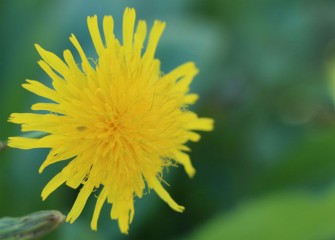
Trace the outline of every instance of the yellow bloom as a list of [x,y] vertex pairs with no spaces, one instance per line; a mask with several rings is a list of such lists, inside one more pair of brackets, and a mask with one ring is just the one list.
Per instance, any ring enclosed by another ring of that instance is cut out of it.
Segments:
[[101,36],[96,15],[87,19],[89,31],[98,57],[97,61],[89,61],[76,37],[72,35],[70,39],[81,57],[81,67],[78,67],[69,49],[64,51],[64,61],[36,44],[36,48],[43,60],[38,62],[41,67],[52,78],[52,89],[37,81],[29,80],[21,86],[33,93],[53,101],[52,103],[37,103],[32,106],[32,110],[43,110],[51,113],[13,113],[8,121],[22,125],[22,132],[37,131],[48,133],[40,139],[17,137],[9,137],[9,146],[22,149],[41,148],[51,148],[50,152],[39,170],[41,173],[46,166],[61,161],[68,161],[68,165],[48,183],[42,192],[43,200],[63,183],[74,189],[82,186],[75,202],[66,220],[73,223],[81,213],[90,195],[96,189],[101,188],[95,207],[91,224],[93,230],[97,229],[98,216],[105,201],[112,204],[111,218],[118,220],[121,232],[128,233],[128,229],[134,215],[134,196],[141,198],[145,187],[152,189],[175,211],[182,212],[185,208],[177,204],[161,184],[163,168],[176,163],[183,165],[188,175],[192,177],[196,173],[186,152],[190,149],[184,145],[189,141],[198,141],[201,136],[192,130],[210,131],[213,127],[213,120],[208,118],[199,118],[195,113],[185,110],[185,105],[193,104],[199,95],[189,93],[189,85],[198,71],[192,62],[186,63],[163,75],[160,68],[160,61],[154,58],[155,50],[165,26],[163,22],[155,21],[151,30],[144,54],[142,50],[147,33],[146,21],[139,21],[134,34],[135,10],[126,8],[123,18],[123,38],[122,45],[113,34],[114,25],[112,16],[103,17],[103,29],[104,41]]

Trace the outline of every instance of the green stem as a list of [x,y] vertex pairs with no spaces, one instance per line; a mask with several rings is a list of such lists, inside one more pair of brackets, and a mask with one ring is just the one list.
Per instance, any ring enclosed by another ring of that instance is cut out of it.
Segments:
[[0,218],[0,240],[29,240],[36,239],[47,234],[56,228],[62,223],[64,222],[65,216],[58,211],[54,210],[50,210],[48,211],[41,211],[30,214],[25,216],[19,217],[8,217]]

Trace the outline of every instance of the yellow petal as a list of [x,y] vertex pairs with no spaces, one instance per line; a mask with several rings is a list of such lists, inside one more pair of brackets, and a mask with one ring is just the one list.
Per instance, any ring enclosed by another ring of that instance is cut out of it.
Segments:
[[143,57],[145,60],[149,60],[154,58],[154,56],[158,43],[163,32],[165,27],[165,22],[155,21],[153,26],[150,32],[149,38],[146,50]]
[[33,104],[31,108],[33,110],[43,110],[52,112],[56,113],[65,114],[65,109],[62,108],[59,104],[51,103],[35,103],[37,104]]
[[72,152],[65,148],[61,149],[57,148],[58,149],[52,149],[49,153],[47,157],[40,167],[39,169],[39,173],[43,173],[41,172],[48,166],[54,163],[70,159],[71,158],[76,156],[76,152],[75,154],[72,149]]
[[65,172],[60,172],[53,178],[48,183],[44,188],[41,195],[43,200],[44,200],[54,191],[67,180],[67,178],[66,174],[63,173]]
[[170,79],[174,80],[174,82],[178,81],[180,78],[191,74],[192,75],[196,74],[198,71],[198,70],[195,65],[194,62],[188,62],[181,65],[174,69],[170,72],[163,76],[163,79]]
[[8,138],[8,142],[7,144],[9,147],[23,149],[29,149],[38,148],[40,147],[39,143],[39,139],[28,138],[22,137],[10,137]]
[[8,146],[16,148],[25,149],[44,148],[49,148],[52,146],[58,145],[56,144],[63,141],[62,140],[58,140],[57,137],[50,135],[48,135],[39,139],[23,137],[9,137],[8,140]]
[[72,223],[78,218],[82,211],[86,203],[94,188],[94,187],[95,186],[88,182],[86,182],[83,187],[80,191],[74,204],[71,210],[68,214],[66,220],[68,222]]
[[9,121],[15,123],[22,124],[22,128],[20,129],[24,132],[31,131],[40,131],[50,133],[55,131],[59,128],[58,124],[62,122],[64,120],[64,116],[60,116],[52,114],[43,114],[23,113],[14,113],[10,115]]
[[194,78],[198,73],[198,70],[194,70],[193,72],[190,72],[179,80],[176,85],[176,86],[181,92],[186,93],[189,91],[189,87]]
[[123,45],[125,49],[126,58],[131,53],[132,49],[133,41],[133,37],[134,27],[136,15],[135,10],[131,8],[126,8],[124,12],[123,19]]
[[[63,53],[64,59],[67,64],[68,65],[70,69],[72,74],[76,76],[78,76],[75,78],[68,79],[68,82],[78,82],[83,76],[82,72],[79,68],[76,62],[75,61],[73,56],[70,50],[65,50]],[[77,77],[79,76],[80,78],[78,79]]]
[[54,69],[63,76],[65,76],[68,72],[69,70],[66,64],[57,56],[53,53],[45,50],[40,46],[41,45],[35,44],[35,46],[37,50],[40,55],[44,60],[46,62]]
[[103,22],[103,28],[105,39],[105,41],[107,48],[111,46],[110,45],[114,39],[114,32],[113,34],[114,28],[114,22],[112,16],[105,16]]
[[79,54],[82,61],[82,67],[85,73],[87,74],[91,74],[95,71],[94,70],[88,60],[85,53],[84,52],[80,44],[75,36],[75,35],[72,34],[70,38],[70,40],[77,50]]
[[183,212],[185,208],[183,206],[179,205],[175,202],[167,191],[163,188],[161,184],[158,180],[157,178],[151,180],[149,186],[155,190],[155,191],[163,201],[164,201],[173,209],[178,212]]
[[190,130],[197,130],[208,131],[212,131],[213,129],[214,124],[214,120],[210,118],[198,118],[198,119],[193,121],[189,123],[188,122],[187,129]]
[[199,141],[201,137],[200,134],[190,131],[186,134],[188,140],[195,142]]
[[199,96],[198,94],[187,94],[184,98],[183,103],[186,104],[193,104],[198,100]]
[[175,161],[176,161],[184,166],[185,170],[189,177],[193,177],[196,171],[192,165],[191,159],[190,159],[189,155],[182,152],[176,152],[175,155]]
[[106,200],[108,192],[107,191],[106,187],[103,187],[102,191],[100,193],[96,203],[93,215],[91,222],[91,226],[92,230],[97,230],[97,225],[99,216],[103,205]]
[[10,122],[20,124],[29,122],[28,123],[39,121],[43,116],[42,114],[26,113],[15,113],[11,114],[8,121]]
[[89,17],[87,18],[87,22],[90,34],[95,48],[98,55],[99,57],[104,48],[100,33],[99,29],[98,24],[97,16],[95,14],[93,17]]
[[118,221],[119,227],[122,233],[128,234],[129,226],[133,218],[134,214],[134,209],[133,200],[132,196],[126,200],[124,199],[114,202],[111,211],[111,218],[113,219],[117,219]]
[[44,70],[53,81],[52,83],[55,90],[60,90],[64,89],[66,83],[65,82],[62,78],[57,75],[45,61],[41,60],[39,61],[38,62],[39,66]]
[[142,51],[144,42],[146,37],[147,28],[146,23],[145,21],[139,21],[134,38],[134,52],[140,56]]
[[55,91],[49,88],[43,84],[37,81],[33,80],[26,80],[27,83],[22,84],[23,87],[29,91],[34,93],[42,97],[52,100],[56,102],[59,102],[60,100],[59,94]]
[[[74,189],[78,188],[83,182],[86,177],[89,176],[91,166],[90,162],[87,162],[87,161],[82,164],[75,164],[71,165],[75,168],[73,175],[67,180],[66,185]],[[77,161],[79,157],[78,156],[75,160]],[[75,163],[73,159],[71,163]],[[91,178],[93,178],[92,176]]]

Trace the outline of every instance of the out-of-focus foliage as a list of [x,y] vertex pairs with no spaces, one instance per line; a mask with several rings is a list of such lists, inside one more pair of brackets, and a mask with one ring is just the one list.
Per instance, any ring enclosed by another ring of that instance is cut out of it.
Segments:
[[[97,14],[101,21],[103,15],[112,14],[115,19],[116,32],[120,36],[122,12],[126,6],[135,7],[139,18],[152,23],[155,18],[167,21],[167,28],[159,45],[157,54],[165,72],[186,61],[194,60],[200,71],[192,87],[201,97],[196,107],[200,115],[213,117],[216,121],[215,132],[205,134],[200,142],[192,145],[191,157],[198,173],[190,181],[180,168],[171,168],[165,175],[170,186],[166,186],[176,201],[186,207],[185,213],[181,214],[172,211],[151,192],[135,203],[137,211],[128,236],[121,236],[116,223],[110,220],[107,205],[103,208],[98,232],[93,232],[88,228],[96,198],[91,198],[82,216],[73,225],[65,224],[46,239],[186,239],[305,239],[326,240],[335,238],[335,203],[334,192],[335,170],[335,113],[332,99],[335,95],[334,83],[335,31],[335,2],[323,0],[315,1],[296,0],[290,1],[268,0],[172,0],[168,1],[146,0],[96,0],[64,0],[54,1],[32,0],[2,0],[0,4],[0,50],[1,54],[0,77],[0,139],[19,134],[19,128],[6,122],[10,112],[27,112],[31,104],[38,99],[20,87],[25,78],[38,79],[49,84],[47,76],[38,67],[36,62],[40,59],[32,44],[37,43],[61,56],[64,49],[74,50],[68,39],[71,33],[75,34],[95,59],[86,24],[87,15]],[[33,211],[53,208],[67,214],[77,194],[64,186],[43,203],[40,197],[41,189],[63,165],[49,167],[41,176],[37,171],[48,150],[23,151],[10,149],[0,153],[0,215],[20,216]]]
[[335,232],[335,220],[334,215],[335,207],[334,203],[335,199],[335,189],[317,196],[303,192],[286,192],[264,197],[256,201],[247,202],[236,208],[234,212],[230,214],[223,213],[222,215],[211,221],[205,226],[189,237],[191,240],[200,240],[205,239],[220,240],[224,239],[235,240],[243,239],[254,240],[293,240],[302,239],[306,240],[325,239],[333,239]]

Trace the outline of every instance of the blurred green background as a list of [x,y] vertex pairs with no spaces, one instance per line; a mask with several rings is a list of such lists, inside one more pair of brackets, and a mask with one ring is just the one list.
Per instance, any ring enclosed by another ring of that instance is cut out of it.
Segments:
[[[30,105],[42,99],[24,90],[20,85],[27,79],[37,79],[49,85],[49,80],[36,63],[40,58],[32,45],[37,43],[61,56],[64,49],[74,50],[68,39],[71,33],[75,33],[89,55],[94,56],[86,24],[87,15],[97,14],[101,20],[104,15],[114,15],[117,34],[120,35],[123,9],[127,6],[136,7],[138,19],[146,19],[150,26],[155,18],[167,21],[167,28],[160,43],[156,56],[161,59],[163,71],[167,72],[184,62],[194,59],[200,71],[191,89],[202,97],[194,108],[199,115],[215,118],[215,132],[201,134],[203,138],[199,143],[191,144],[193,163],[197,170],[196,177],[190,181],[182,168],[173,168],[165,175],[171,187],[166,187],[177,202],[187,207],[183,214],[176,213],[160,200],[154,192],[135,202],[135,217],[128,236],[121,235],[116,222],[109,219],[110,206],[105,204],[99,222],[99,232],[92,232],[89,226],[95,202],[93,195],[81,216],[73,225],[67,223],[43,239],[51,240],[94,239],[154,239],[301,240],[326,240],[335,239],[335,115],[332,97],[335,97],[335,65],[331,64],[335,55],[335,1],[225,0],[171,0],[167,1],[147,0],[60,0],[56,1],[34,0],[0,0],[0,7],[0,137],[3,141],[9,136],[20,134],[18,126],[6,122],[11,112],[30,112]],[[44,209],[57,209],[65,213],[69,211],[78,193],[64,186],[52,194],[45,202],[41,201],[40,193],[44,186],[61,168],[62,164],[50,166],[40,176],[37,171],[48,151],[9,149],[0,153],[0,216],[17,216]]]

